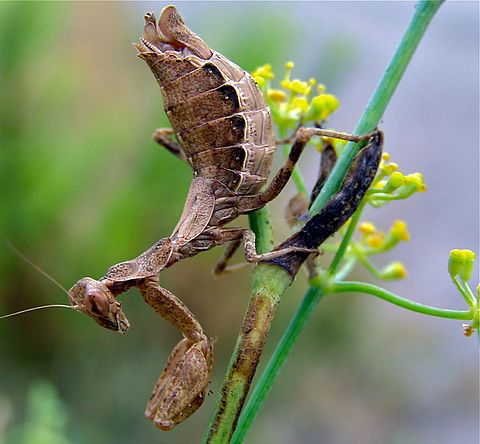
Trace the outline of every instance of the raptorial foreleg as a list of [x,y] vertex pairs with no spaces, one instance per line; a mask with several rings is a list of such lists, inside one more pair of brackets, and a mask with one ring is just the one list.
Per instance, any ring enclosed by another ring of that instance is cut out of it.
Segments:
[[157,277],[149,277],[142,280],[137,284],[145,300],[153,309],[174,326],[185,336],[172,352],[167,363],[158,380],[146,408],[145,415],[154,422],[156,426],[164,430],[170,430],[178,423],[189,417],[202,403],[207,390],[213,361],[212,343],[204,334],[200,324],[184,304],[170,292],[159,285]]
[[158,427],[164,430],[171,430],[174,426],[187,418],[197,410],[203,402],[207,391],[213,360],[212,346],[210,342],[193,342],[184,338],[173,350],[156,384],[147,404],[145,416],[152,421]]
[[[290,247],[316,248],[345,224],[355,211],[368,190],[376,174],[381,158],[383,143],[383,135],[382,131],[376,131],[372,136],[367,146],[358,153],[353,164],[347,174],[339,191],[330,198],[320,212],[312,217],[301,229],[279,245],[276,250],[281,252]],[[270,261],[286,269],[294,277],[308,256],[301,253],[285,254]]]
[[182,301],[166,289],[161,287],[159,284],[157,276],[151,276],[139,281],[137,285],[146,303],[151,306],[154,310],[182,333],[187,338],[193,342],[198,342],[206,339],[201,326],[198,321]]

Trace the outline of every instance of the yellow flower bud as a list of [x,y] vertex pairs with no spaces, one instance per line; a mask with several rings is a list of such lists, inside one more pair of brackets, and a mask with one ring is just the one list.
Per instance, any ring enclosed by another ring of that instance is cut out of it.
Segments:
[[408,185],[414,185],[418,191],[419,188],[420,189],[423,183],[421,174],[417,173],[413,173],[415,174],[412,174],[405,176],[405,184]]
[[312,86],[312,87],[316,85],[317,81],[315,78],[310,78],[309,81],[310,86]]
[[390,154],[387,152],[383,152],[382,155],[381,159],[384,161],[388,161],[390,158]]
[[272,70],[272,66],[270,64],[266,64],[260,67],[258,67],[253,73],[253,77],[257,76],[262,77],[265,79],[272,79],[274,78],[274,74]]
[[366,234],[365,241],[366,245],[374,249],[379,249],[383,247],[384,245],[384,233],[380,231],[377,231],[371,234],[367,235]]
[[389,163],[385,163],[380,167],[383,173],[387,176],[391,175],[391,174],[399,169],[399,168],[398,164],[397,164],[393,162]]
[[286,93],[280,90],[272,89],[268,91],[267,95],[270,100],[280,102],[286,101],[287,98]]
[[455,249],[450,251],[448,266],[448,270],[449,274],[453,277],[457,276],[460,272],[465,262],[465,257],[464,250]]
[[339,101],[334,95],[328,94],[321,94],[314,97],[311,102],[311,105],[315,113],[315,118],[319,120],[325,119],[331,114],[338,109],[339,105]]
[[293,61],[288,61],[285,66],[286,66],[287,71],[288,70],[291,70],[295,65]]
[[295,93],[304,95],[309,93],[312,89],[309,87],[307,82],[299,80],[300,79],[295,79],[291,81],[288,89],[289,89]]
[[299,109],[302,113],[306,112],[309,106],[309,104],[306,98],[304,97],[297,97],[292,100],[291,105],[292,110]]
[[410,239],[410,235],[407,226],[406,222],[402,220],[395,220],[392,226],[390,231],[391,235],[400,240],[407,241]]
[[358,228],[361,233],[365,235],[370,235],[374,233],[376,229],[374,224],[369,222],[364,222],[360,224]]
[[388,181],[389,186],[395,189],[401,186],[405,183],[405,178],[403,174],[400,172],[396,171],[391,174],[391,175]]
[[464,264],[461,270],[460,271],[460,278],[464,281],[468,281],[471,275],[473,268],[475,260],[475,254],[473,251],[469,250],[463,250],[464,258]]
[[319,84],[317,87],[317,91],[319,95],[323,94],[326,90],[326,86],[323,84]]
[[404,265],[399,261],[395,261],[382,269],[381,274],[382,278],[387,280],[402,279],[407,277],[408,273]]

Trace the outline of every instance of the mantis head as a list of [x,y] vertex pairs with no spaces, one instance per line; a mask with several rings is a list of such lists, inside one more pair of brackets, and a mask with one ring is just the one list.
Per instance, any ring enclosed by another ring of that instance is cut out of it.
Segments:
[[75,310],[86,314],[91,317],[100,325],[105,328],[123,333],[127,331],[130,325],[128,320],[122,310],[120,302],[116,300],[114,296],[105,284],[91,278],[87,277],[80,280],[68,291],[68,295],[71,305]]

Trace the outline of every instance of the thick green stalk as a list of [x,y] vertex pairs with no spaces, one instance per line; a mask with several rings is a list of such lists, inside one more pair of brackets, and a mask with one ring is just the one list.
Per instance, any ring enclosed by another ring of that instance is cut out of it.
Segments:
[[[281,295],[291,283],[292,277],[282,268],[260,263],[254,270],[252,291],[249,303],[235,347],[227,371],[222,390],[211,420],[208,432],[204,438],[204,442],[221,444],[229,442],[236,425],[247,395],[267,337]],[[273,249],[273,235],[269,215],[266,207],[250,215],[250,225],[256,236],[256,246],[257,252],[262,253]]]
[[[354,132],[356,134],[362,134],[374,130],[378,124],[396,88],[431,20],[441,5],[442,1],[424,1],[419,2],[416,8],[415,13],[393,57],[366,108]],[[296,332],[292,339],[285,334],[282,338],[259,381],[259,387],[255,390],[246,407],[244,412],[239,421],[238,427],[232,442],[237,444],[241,443],[254,420],[287,356],[292,348],[308,317],[321,299],[321,292],[315,297],[311,297],[318,289],[310,288],[305,295],[302,303],[288,327],[286,332]],[[328,200],[339,188],[355,156],[361,147],[359,144],[349,143],[312,207],[312,214],[318,213]]]
[[291,322],[284,333],[275,351],[275,365],[272,365],[273,360],[270,360],[267,368],[262,374],[254,389],[245,409],[241,416],[231,442],[233,444],[238,444],[242,443],[249,428],[255,418],[278,374],[288,356],[290,351],[295,343],[317,304],[325,294],[322,289],[314,287],[310,287],[304,297],[302,302],[295,315],[295,322]]

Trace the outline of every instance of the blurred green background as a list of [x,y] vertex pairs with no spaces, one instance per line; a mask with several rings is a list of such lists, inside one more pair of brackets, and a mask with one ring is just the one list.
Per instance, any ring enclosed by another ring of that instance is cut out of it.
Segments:
[[[179,218],[191,176],[189,168],[149,140],[154,128],[168,125],[154,78],[129,44],[141,35],[145,10],[160,11],[165,3],[88,3],[4,2],[0,4],[0,235],[12,241],[19,249],[68,288],[82,276],[100,277],[111,264],[136,256],[156,240],[169,234]],[[169,434],[157,430],[142,416],[145,403],[172,347],[179,341],[179,334],[145,305],[135,290],[121,297],[132,327],[125,337],[104,330],[82,315],[62,309],[42,311],[0,321],[0,443],[16,444],[97,443],[198,443],[208,421],[248,299],[251,275],[247,270],[215,280],[210,271],[221,252],[220,248],[197,256],[162,273],[161,283],[182,299],[198,317],[208,334],[217,338],[211,390],[214,394],[196,414]],[[474,339],[464,340],[459,322],[420,317],[363,296],[339,296],[323,302],[293,352],[247,441],[251,443],[433,443],[476,442],[478,435],[478,348]],[[413,240],[393,256],[402,260],[410,271],[409,280],[387,286],[403,295],[436,306],[464,308],[445,271],[450,248],[478,248],[478,201],[478,2],[462,2],[442,6],[383,120],[388,150],[405,172],[422,171],[429,189],[426,193],[380,211],[369,211],[368,216],[385,230],[396,217],[408,220]],[[280,74],[285,60],[297,61],[294,76],[316,78],[341,99],[341,109],[330,123],[340,130],[351,131],[413,12],[414,2],[262,2],[180,2],[177,6],[191,28],[215,48],[247,70],[269,61]],[[0,314],[36,305],[67,301],[62,292],[3,245],[0,249]],[[306,282],[300,277],[281,303],[267,346],[268,356],[303,294]],[[288,233],[282,215],[285,202],[294,193],[291,187],[271,206],[278,240]],[[311,185],[317,169],[316,153],[308,153],[301,165]],[[359,271],[355,277],[370,279]]]

